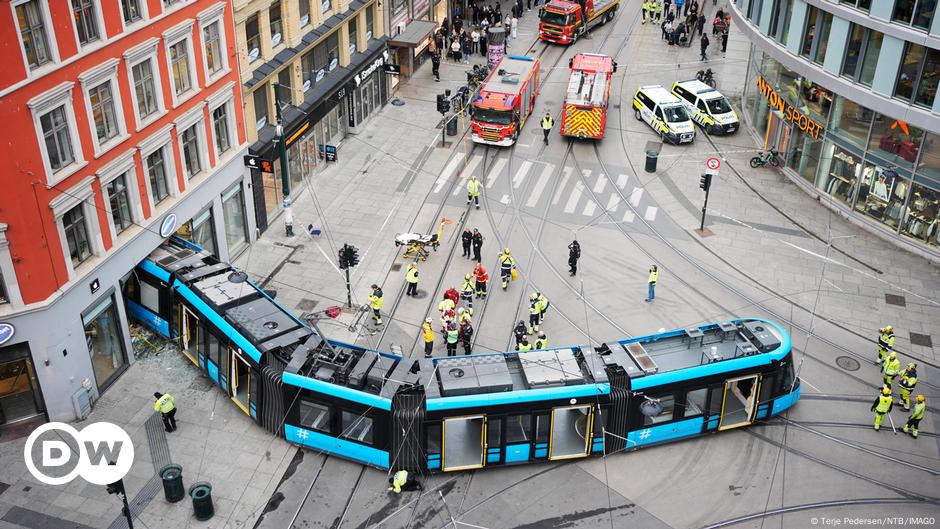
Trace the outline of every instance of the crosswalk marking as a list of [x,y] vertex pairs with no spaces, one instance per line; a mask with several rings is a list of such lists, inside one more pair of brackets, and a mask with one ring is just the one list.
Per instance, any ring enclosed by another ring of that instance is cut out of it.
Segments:
[[644,215],[644,218],[648,221],[652,221],[655,219],[658,208],[653,206],[648,206]]
[[593,216],[596,209],[596,204],[593,200],[589,200],[585,206],[582,212],[583,216]]
[[522,162],[513,179],[512,183],[514,188],[518,189],[524,180],[532,166],[532,162],[527,160]]
[[502,174],[502,171],[505,166],[507,162],[506,159],[499,158],[501,159],[497,159],[490,171],[486,177],[486,189],[491,189],[498,177]]
[[572,168],[568,167],[564,167],[563,172],[563,177],[561,182],[552,200],[552,204],[557,205],[565,189],[571,174]]
[[508,205],[510,201],[509,196],[508,194],[504,194],[500,201],[502,204],[507,205]]
[[477,154],[472,156],[465,167],[462,170],[460,181],[452,193],[453,195],[457,195],[461,192],[466,190],[466,183],[471,175],[473,175],[477,165],[479,164],[482,159],[482,155]]
[[584,189],[584,187],[581,181],[576,181],[573,189],[564,209],[564,212],[569,214],[574,212],[578,202]]
[[627,209],[622,219],[623,222],[632,223],[635,217],[635,216],[631,209]]
[[453,174],[459,164],[463,159],[465,153],[459,153],[451,159],[439,176],[437,180],[433,191],[435,194],[440,192],[443,187]]
[[619,207],[620,203],[620,196],[616,194],[612,194],[609,198],[608,203],[606,209],[607,211],[612,213],[616,211]]
[[608,180],[606,176],[602,173],[600,173],[593,189],[594,194],[599,194],[603,192],[606,186]]
[[644,191],[643,188],[634,187],[629,200],[634,207],[638,206]]
[[534,207],[537,203],[554,170],[554,166],[550,164],[546,164],[533,189],[526,202],[526,207]]
[[625,186],[629,178],[629,175],[625,174],[619,174],[616,186],[621,189]]

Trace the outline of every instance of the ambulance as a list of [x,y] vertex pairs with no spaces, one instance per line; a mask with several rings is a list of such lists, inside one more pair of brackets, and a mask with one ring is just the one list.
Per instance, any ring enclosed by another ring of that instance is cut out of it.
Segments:
[[646,122],[664,141],[675,144],[692,143],[695,137],[695,130],[692,119],[682,101],[675,95],[660,85],[640,86],[636,91],[633,100],[633,105],[636,119]]
[[692,119],[710,134],[730,134],[736,132],[740,127],[740,122],[737,115],[726,98],[714,88],[700,81],[694,79],[692,80],[678,81],[673,84],[672,91],[682,102],[688,111],[692,115]]

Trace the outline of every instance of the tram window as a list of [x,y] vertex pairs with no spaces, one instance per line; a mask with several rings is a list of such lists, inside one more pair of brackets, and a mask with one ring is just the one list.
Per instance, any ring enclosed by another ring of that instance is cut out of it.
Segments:
[[373,420],[367,416],[347,411],[342,411],[342,437],[364,443],[371,444],[373,441],[373,431],[372,433]]
[[303,426],[319,431],[329,433],[330,431],[330,412],[328,407],[320,404],[304,400],[300,400],[300,418],[299,423]]
[[761,383],[759,397],[759,402],[767,402],[773,398],[773,393],[776,386],[776,374],[764,374],[761,380]]
[[532,432],[531,428],[532,418],[530,415],[515,415],[506,417],[506,444],[532,441]]
[[432,454],[440,454],[441,452],[442,433],[441,422],[428,424],[427,437],[427,453]]
[[706,406],[707,388],[701,388],[687,392],[686,397],[686,406],[684,412],[684,417],[692,417],[702,415]]
[[218,368],[219,364],[219,358],[221,349],[219,340],[212,331],[206,333],[208,344],[207,351],[208,349],[209,358]]
[[551,425],[551,420],[549,414],[541,414],[536,416],[536,442],[544,442],[548,441],[549,433]]
[[721,415],[724,393],[724,383],[712,386],[709,387],[709,398],[708,411],[709,415]]
[[781,384],[778,393],[779,396],[790,392],[790,389],[794,382],[794,374],[792,362],[786,362],[781,364],[782,376]]
[[606,426],[606,421],[607,411],[602,408],[595,408],[595,412],[593,418],[593,435],[596,437],[602,437],[604,433],[604,429]]
[[665,422],[672,420],[675,403],[674,395],[666,395],[661,397],[657,397],[662,405],[662,410],[657,416],[644,416],[644,425],[652,425]]
[[497,418],[487,417],[487,445],[491,447],[501,446],[501,434],[502,418]]

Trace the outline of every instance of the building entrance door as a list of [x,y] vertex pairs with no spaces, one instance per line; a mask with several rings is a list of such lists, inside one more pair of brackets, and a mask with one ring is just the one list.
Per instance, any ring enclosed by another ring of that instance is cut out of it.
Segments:
[[44,410],[35,373],[30,359],[24,358],[0,364],[0,426],[14,423],[41,415]]

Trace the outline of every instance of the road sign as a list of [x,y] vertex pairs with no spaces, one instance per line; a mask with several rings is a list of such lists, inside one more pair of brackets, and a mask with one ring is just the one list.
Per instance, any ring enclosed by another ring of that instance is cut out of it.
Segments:
[[719,159],[715,157],[709,157],[706,162],[706,167],[712,171],[716,171],[720,168],[721,163]]

